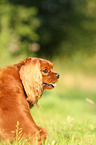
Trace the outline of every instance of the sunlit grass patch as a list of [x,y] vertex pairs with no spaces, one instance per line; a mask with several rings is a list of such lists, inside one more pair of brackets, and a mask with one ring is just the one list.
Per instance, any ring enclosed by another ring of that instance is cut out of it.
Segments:
[[55,91],[52,91],[52,93],[45,93],[41,100],[40,99],[40,103],[42,107],[42,109],[38,109],[38,107],[33,108],[31,111],[34,117],[37,124],[44,126],[47,129],[48,133],[48,137],[45,143],[45,145],[52,145],[53,142],[56,145],[70,145],[68,144],[73,145],[87,145],[96,144],[96,104],[93,104],[87,101],[86,102],[86,98],[92,98],[93,96],[93,100],[96,101],[96,94],[94,93],[84,91],[76,90],[66,90],[65,93],[61,94],[57,93],[56,95]]
[[49,126],[49,135],[47,139],[45,144],[48,145],[46,144],[52,145],[53,142],[56,145],[62,145],[66,144],[65,145],[69,144],[71,145],[75,145],[79,144],[81,145],[85,144],[84,145],[96,143],[96,142],[95,138],[96,139],[95,135],[96,131],[95,126],[96,124],[93,125],[93,124],[90,125],[89,126],[87,121],[83,122],[82,121],[78,122],[75,121],[75,118],[70,117],[72,116],[67,116],[65,120],[66,121],[58,122],[57,121],[57,125],[55,120],[53,123],[51,121],[51,126]]

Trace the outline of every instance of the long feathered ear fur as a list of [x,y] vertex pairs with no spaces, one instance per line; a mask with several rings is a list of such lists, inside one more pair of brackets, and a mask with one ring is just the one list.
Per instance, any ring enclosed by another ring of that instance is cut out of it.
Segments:
[[31,61],[22,66],[20,70],[20,78],[22,82],[24,88],[27,95],[27,101],[31,103],[31,104],[35,104],[33,103],[37,102],[41,95],[43,90],[42,79],[42,75],[40,71],[40,63],[38,59],[36,62],[33,62],[31,59]]

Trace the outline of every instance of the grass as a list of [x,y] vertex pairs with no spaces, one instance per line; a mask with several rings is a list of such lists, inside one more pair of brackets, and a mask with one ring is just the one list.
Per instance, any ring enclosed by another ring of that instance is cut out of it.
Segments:
[[[74,90],[69,91],[64,94],[55,94],[55,91],[54,93],[46,94],[41,100],[41,104],[42,108],[43,109],[39,110],[35,108],[32,111],[32,113],[38,124],[42,125],[47,129],[48,133],[48,137],[46,141],[45,145],[53,145],[51,144],[60,145],[91,145],[96,144],[96,104],[91,104],[91,103],[86,101],[86,97],[87,98],[93,97],[96,102],[95,95],[96,97],[96,94],[94,93],[82,92],[78,90]],[[77,95],[77,99],[76,97]]]

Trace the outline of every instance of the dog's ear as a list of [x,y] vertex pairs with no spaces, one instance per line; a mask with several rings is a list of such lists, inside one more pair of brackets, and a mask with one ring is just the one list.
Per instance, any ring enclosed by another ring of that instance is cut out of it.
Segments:
[[25,59],[26,60],[21,61],[18,63],[17,63],[13,65],[20,69],[22,66],[23,65],[33,60],[35,58],[29,57]]
[[34,61],[33,62],[33,58],[30,62],[29,60],[27,64],[27,61],[20,69],[20,78],[22,82],[24,89],[27,95],[27,101],[31,103],[32,104],[34,104],[39,99],[41,95],[43,90],[42,79],[42,75],[40,71],[40,63],[38,59]]

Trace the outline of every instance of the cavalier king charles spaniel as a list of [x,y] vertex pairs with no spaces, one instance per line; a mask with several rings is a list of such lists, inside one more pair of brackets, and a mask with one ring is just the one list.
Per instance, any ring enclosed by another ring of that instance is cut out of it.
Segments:
[[59,74],[53,71],[53,64],[49,61],[44,59],[38,58],[26,58],[25,60],[11,66],[9,66],[5,68],[0,69],[0,137],[6,141],[7,143],[8,139],[11,142],[16,139],[16,128],[17,122],[19,122],[19,126],[22,131],[22,133],[21,137],[25,136],[24,137],[28,140],[30,137],[33,141],[37,136],[38,140],[38,145],[42,145],[42,137],[45,141],[47,135],[46,130],[41,127],[36,125],[30,113],[30,108],[35,104],[33,103],[38,103],[38,100],[41,96],[45,88],[46,89],[51,89],[55,87],[56,83],[59,78]]

